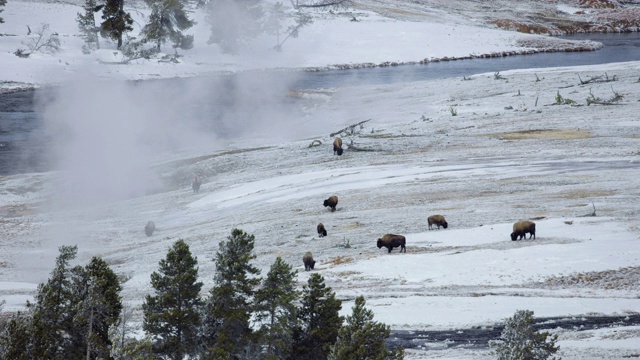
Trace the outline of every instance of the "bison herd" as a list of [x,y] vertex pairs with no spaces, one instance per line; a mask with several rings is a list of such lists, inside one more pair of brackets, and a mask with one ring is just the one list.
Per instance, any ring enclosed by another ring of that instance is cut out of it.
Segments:
[[[406,252],[406,239],[404,235],[386,234],[376,240],[378,249],[383,247],[387,248],[389,254],[395,248],[400,247],[400,253]],[[512,242],[523,238],[526,239],[526,234],[529,233],[531,238],[535,239],[536,224],[531,221],[518,221],[513,226],[513,231],[510,235]],[[447,230],[448,224],[443,215],[432,215],[427,218],[428,228],[431,231],[435,225],[438,231],[441,227]],[[311,252],[306,252],[303,257],[304,266],[306,271],[313,270],[316,262]],[[331,212],[335,212],[338,201],[338,197],[334,195],[323,201],[324,207],[329,207]],[[333,142],[333,148],[334,154],[339,156],[343,154],[342,141],[341,137],[336,137]],[[198,194],[202,181],[199,176],[195,176],[191,186],[194,194]],[[144,229],[145,233],[148,237],[152,235],[155,229],[155,223],[149,220]],[[323,223],[317,224],[317,233],[320,238],[327,236],[327,231]]]

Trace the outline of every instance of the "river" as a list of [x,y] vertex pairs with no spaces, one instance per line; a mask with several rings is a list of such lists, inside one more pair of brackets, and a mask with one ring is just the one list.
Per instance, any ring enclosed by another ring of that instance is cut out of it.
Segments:
[[[245,77],[249,78],[264,77],[267,82],[282,84],[282,89],[274,89],[281,94],[285,94],[288,87],[299,89],[333,88],[349,85],[385,84],[468,76],[480,73],[497,72],[515,69],[556,67],[598,64],[640,60],[640,33],[626,33],[624,34],[583,34],[566,37],[572,39],[588,39],[602,42],[605,46],[600,50],[592,52],[545,53],[494,58],[484,58],[430,63],[421,65],[405,65],[393,67],[381,67],[319,72],[268,72],[236,74],[231,76],[238,78]],[[47,159],[49,138],[43,129],[41,115],[35,109],[35,97],[49,90],[40,90],[0,94],[0,175],[6,175],[53,170],[51,163]],[[230,91],[222,92],[215,100],[199,98],[194,99],[201,114],[205,113],[214,123],[217,115],[229,104],[235,103],[232,81],[228,81]],[[189,79],[154,80],[147,83],[159,82],[169,83],[174,96],[180,96],[180,90],[186,84],[196,82],[205,83],[211,79],[193,78]],[[217,132],[226,130],[213,123]]]

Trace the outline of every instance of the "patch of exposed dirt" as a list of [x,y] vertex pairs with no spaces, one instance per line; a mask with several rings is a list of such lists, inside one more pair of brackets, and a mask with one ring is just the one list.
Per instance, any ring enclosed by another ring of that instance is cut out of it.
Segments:
[[513,132],[509,132],[489,134],[486,136],[497,137],[503,140],[512,140],[535,139],[567,140],[576,139],[582,139],[591,138],[592,136],[590,132],[586,130],[572,129],[536,129],[532,130],[526,130]]
[[565,276],[553,276],[541,282],[532,283],[527,285],[534,287],[542,287],[554,289],[565,289],[569,287],[588,288],[593,288],[611,290],[630,290],[635,291],[640,290],[640,267],[626,267],[615,270],[610,270],[593,272],[577,273]]

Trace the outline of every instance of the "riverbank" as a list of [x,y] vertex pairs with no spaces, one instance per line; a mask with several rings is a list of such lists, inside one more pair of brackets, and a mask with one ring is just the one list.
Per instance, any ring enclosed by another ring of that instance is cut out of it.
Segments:
[[[276,39],[266,35],[253,39],[235,55],[224,54],[217,45],[208,45],[209,31],[202,11],[196,9],[192,14],[197,24],[187,32],[195,37],[194,49],[179,52],[180,56],[174,61],[165,61],[164,56],[175,52],[167,45],[162,53],[149,59],[128,60],[121,54],[109,40],[101,39],[101,50],[84,55],[76,21],[77,13],[82,11],[81,2],[45,2],[17,0],[8,3],[2,15],[6,21],[1,26],[0,61],[3,65],[0,81],[4,88],[13,82],[35,86],[58,84],[83,75],[108,79],[135,80],[199,76],[262,69],[306,69],[310,71],[422,63],[556,51],[588,51],[597,49],[602,45],[588,41],[568,41],[556,38],[519,32],[496,25],[493,8],[473,9],[478,5],[472,1],[425,3],[418,5],[409,3],[357,1],[353,7],[330,12],[310,12],[313,23],[301,29],[299,38],[289,38],[280,52],[272,50]],[[554,20],[593,22],[604,9],[581,9],[544,2],[521,1],[507,6],[500,2],[490,2],[497,9],[516,7],[523,19],[531,15],[544,23],[541,13],[551,12],[555,14]],[[60,51],[55,53],[35,52],[25,58],[13,54],[20,48],[30,53],[27,46],[43,24],[48,24],[48,33],[57,33],[61,42]],[[137,35],[148,11],[142,3],[131,2],[129,10],[135,21],[132,36]],[[501,15],[511,18],[515,15],[506,12]]]

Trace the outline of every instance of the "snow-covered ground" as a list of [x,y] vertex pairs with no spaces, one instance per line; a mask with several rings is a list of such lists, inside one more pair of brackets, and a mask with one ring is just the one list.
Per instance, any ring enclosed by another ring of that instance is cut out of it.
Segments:
[[[38,284],[47,278],[60,244],[78,244],[80,263],[101,255],[123,279],[123,299],[136,307],[150,290],[149,277],[174,241],[182,237],[198,257],[205,292],[213,284],[213,255],[234,226],[256,235],[256,265],[266,272],[277,255],[297,266],[301,285],[309,278],[300,261],[306,250],[314,253],[316,268],[344,301],[343,314],[349,314],[353,297],[364,294],[377,319],[397,329],[451,329],[490,326],[521,309],[533,310],[536,317],[637,314],[640,309],[640,240],[638,175],[640,171],[640,62],[504,72],[422,82],[302,90],[291,93],[286,113],[277,106],[264,105],[264,124],[236,119],[244,128],[237,138],[197,133],[167,99],[160,105],[143,87],[94,81],[93,77],[123,79],[182,76],[264,67],[320,67],[336,64],[394,61],[405,62],[521,49],[514,39],[530,36],[464,24],[462,15],[425,16],[424,20],[390,18],[373,12],[374,1],[353,12],[361,22],[331,20],[333,26],[321,26],[321,20],[285,46],[282,54],[265,51],[260,63],[226,58],[213,48],[195,48],[181,64],[147,63],[123,65],[95,64],[95,56],[81,54],[73,21],[78,8],[68,4],[9,1],[0,32],[24,34],[23,24],[47,21],[68,41],[62,53],[20,59],[12,54],[20,37],[2,37],[0,80],[32,84],[64,83],[57,99],[44,105],[42,111],[51,131],[64,128],[64,137],[54,141],[58,164],[66,171],[0,177],[0,297],[6,301],[5,311],[19,310]],[[564,359],[620,358],[640,355],[640,332],[636,325],[589,331],[559,331],[561,354]],[[152,126],[169,126],[172,120],[185,126],[173,130],[176,138],[197,137],[197,153],[155,153],[146,135]],[[490,359],[488,352],[454,349],[446,351],[409,351],[407,358]],[[371,118],[352,135],[342,134],[347,149],[341,157],[333,155],[329,133]],[[407,236],[407,254],[376,248],[376,240],[386,232]],[[511,224],[527,218],[537,222],[536,239],[510,241]],[[96,110],[107,92],[116,89],[120,109]],[[428,231],[427,216],[444,214],[450,228]],[[362,32],[353,31],[344,52],[335,50],[347,27],[363,26]],[[624,98],[616,105],[587,105],[586,98],[610,99],[617,93]],[[324,208],[321,202],[332,194],[340,197],[336,213]],[[189,184],[196,173],[205,179],[199,194],[193,194]],[[143,226],[152,219],[158,228],[151,238],[144,235]],[[617,81],[579,84],[583,80],[605,75]],[[329,235],[318,239],[315,228],[322,221]],[[555,105],[557,94],[577,104]]]

